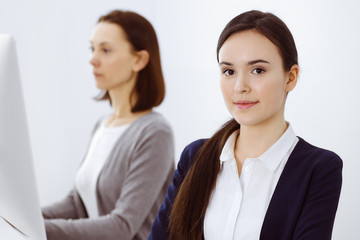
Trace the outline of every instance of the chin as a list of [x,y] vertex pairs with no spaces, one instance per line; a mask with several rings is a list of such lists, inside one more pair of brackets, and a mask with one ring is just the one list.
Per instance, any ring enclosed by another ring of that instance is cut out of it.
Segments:
[[234,116],[233,114],[234,119],[242,126],[254,126],[259,125],[262,121],[259,119],[249,116]]
[[96,87],[100,90],[108,91],[107,90],[109,89],[107,87],[102,84],[98,83],[96,83]]

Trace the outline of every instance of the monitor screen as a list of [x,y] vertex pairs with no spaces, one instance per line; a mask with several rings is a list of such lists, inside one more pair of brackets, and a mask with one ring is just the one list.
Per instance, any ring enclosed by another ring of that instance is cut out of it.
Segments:
[[46,238],[44,223],[41,213],[34,170],[33,162],[24,101],[14,40],[10,35],[0,34],[0,216],[15,228],[31,239],[45,240]]

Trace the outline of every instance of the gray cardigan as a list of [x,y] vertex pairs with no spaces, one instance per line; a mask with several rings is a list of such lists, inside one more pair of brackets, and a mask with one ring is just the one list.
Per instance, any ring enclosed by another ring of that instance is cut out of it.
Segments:
[[[110,240],[130,240],[147,239],[152,223],[165,196],[167,188],[170,184],[174,171],[174,147],[173,136],[170,126],[159,113],[152,112],[134,121],[117,141],[99,176],[97,184],[97,197],[99,213],[99,218],[89,219],[81,198],[74,188],[65,199],[42,210],[45,221],[46,231],[48,240],[89,240],[93,239]],[[95,127],[94,132],[98,129],[101,119]]]

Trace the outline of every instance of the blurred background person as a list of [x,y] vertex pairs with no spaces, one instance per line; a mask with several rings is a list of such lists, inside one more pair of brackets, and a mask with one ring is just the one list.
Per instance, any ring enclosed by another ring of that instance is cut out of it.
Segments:
[[59,239],[63,240],[116,239],[146,239],[149,233],[153,221],[164,197],[174,171],[174,142],[171,128],[162,115],[152,110],[156,106],[160,105],[165,95],[165,86],[161,66],[159,48],[156,34],[152,26],[145,18],[134,12],[115,10],[105,15],[100,17],[91,37],[91,46],[92,56],[90,60],[97,86],[102,91],[96,99],[109,101],[113,111],[111,115],[101,117],[94,128],[88,150],[77,173],[73,190],[61,201],[42,209],[45,220],[46,231],[48,240]]

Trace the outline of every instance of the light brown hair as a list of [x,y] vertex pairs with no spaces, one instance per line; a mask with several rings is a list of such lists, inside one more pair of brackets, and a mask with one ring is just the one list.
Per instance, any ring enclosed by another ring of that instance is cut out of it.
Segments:
[[[129,102],[134,93],[136,95],[137,99],[136,103],[132,106],[131,111],[134,112],[148,110],[161,104],[165,96],[165,85],[161,66],[159,46],[155,31],[150,22],[140,15],[134,12],[128,11],[115,10],[99,18],[98,23],[105,22],[116,24],[125,32],[128,40],[136,51],[147,50],[150,56],[148,64],[139,72],[134,89],[130,95]],[[108,91],[102,93],[98,100],[109,100],[111,105],[111,101]]]

